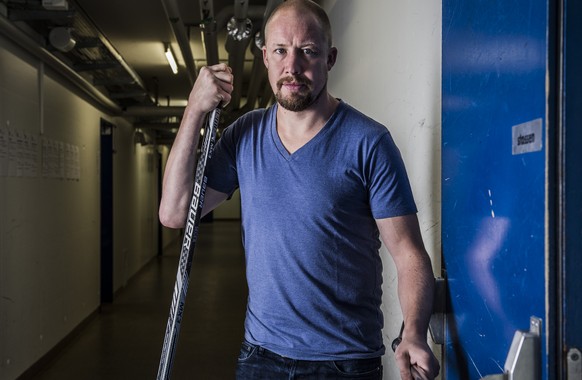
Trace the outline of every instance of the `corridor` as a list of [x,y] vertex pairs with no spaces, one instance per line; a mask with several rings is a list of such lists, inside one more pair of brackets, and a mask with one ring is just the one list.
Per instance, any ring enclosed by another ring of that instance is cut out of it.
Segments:
[[[139,272],[120,292],[112,304],[103,306],[101,310],[51,361],[34,373],[27,374],[26,379],[54,380],[81,379],[85,380],[98,379],[154,379],[156,376],[178,263],[180,241],[176,241],[162,256],[154,259]],[[197,247],[193,262],[189,290],[171,379],[232,379],[243,333],[244,312],[246,305],[247,290],[244,273],[244,258],[238,221],[217,221],[201,225]]]

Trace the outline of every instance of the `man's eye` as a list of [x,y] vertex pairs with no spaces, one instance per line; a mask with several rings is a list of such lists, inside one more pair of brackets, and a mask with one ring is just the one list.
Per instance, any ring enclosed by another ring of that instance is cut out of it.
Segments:
[[285,52],[286,51],[282,48],[277,48],[279,49],[275,49],[274,52],[276,54],[284,54]]
[[305,49],[303,49],[304,54],[308,55],[309,56],[316,56],[317,54],[318,53],[314,50],[307,48]]

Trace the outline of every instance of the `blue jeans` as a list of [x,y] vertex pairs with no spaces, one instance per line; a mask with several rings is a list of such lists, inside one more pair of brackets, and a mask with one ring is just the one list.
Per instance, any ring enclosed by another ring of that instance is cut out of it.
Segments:
[[284,357],[258,346],[253,345],[245,341],[242,345],[237,365],[236,380],[274,380],[315,379],[347,379],[370,380],[381,380],[383,371],[380,358],[330,361],[316,361],[296,360]]

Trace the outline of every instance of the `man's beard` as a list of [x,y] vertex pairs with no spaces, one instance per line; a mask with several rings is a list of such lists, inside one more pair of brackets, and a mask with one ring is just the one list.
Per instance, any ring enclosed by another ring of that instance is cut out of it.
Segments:
[[[275,95],[276,99],[280,106],[290,111],[297,112],[303,111],[306,109],[318,99],[322,91],[314,98],[313,93],[312,81],[303,76],[289,76],[279,80],[277,83],[277,91]],[[286,83],[290,83],[299,84],[305,86],[301,91],[293,93],[285,97],[281,92],[281,88]]]

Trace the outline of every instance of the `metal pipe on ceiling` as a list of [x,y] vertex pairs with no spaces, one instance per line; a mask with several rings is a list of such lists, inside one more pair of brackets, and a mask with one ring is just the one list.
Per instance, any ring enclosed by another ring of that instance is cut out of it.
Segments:
[[89,82],[68,66],[53,55],[47,50],[38,44],[39,42],[31,38],[10,22],[4,16],[0,16],[0,32],[24,49],[39,59],[68,80],[98,103],[102,107],[113,115],[120,115],[122,108],[97,89]]
[[245,104],[240,111],[244,112],[248,112],[256,107],[256,101],[258,97],[261,83],[263,82],[266,76],[266,69],[263,62],[262,51],[257,45],[260,37],[257,32],[256,40],[251,45],[251,51],[254,57],[246,100]]
[[[265,82],[264,86],[260,100],[259,105],[260,108],[264,108],[268,106],[272,102],[274,94],[273,95],[272,89],[268,80],[268,78]],[[264,25],[276,7],[284,1],[282,0],[268,0],[266,7],[264,21],[262,29],[263,45],[265,41],[265,25]]]
[[229,36],[226,42],[226,49],[229,54],[229,65],[232,69],[234,80],[233,87],[233,91],[231,95],[231,100],[227,108],[229,110],[234,110],[239,108],[242,95],[242,91],[244,76],[244,59],[246,50],[250,39],[246,38],[240,41],[236,41]]
[[175,129],[177,130],[180,126],[180,123],[156,123],[142,122],[138,122],[133,125],[134,128],[136,128],[148,130],[152,129],[155,130],[166,131],[170,130]]
[[240,108],[240,102],[242,95],[242,91],[244,75],[244,61],[247,47],[253,34],[252,31],[254,28],[251,22],[248,18],[248,0],[234,0],[234,11],[233,15],[229,21],[227,27],[227,38],[225,47],[228,53],[229,65],[232,69],[234,79],[232,97],[227,109],[230,110],[236,110]]
[[[231,5],[232,6],[226,6],[219,11],[215,18],[216,20],[217,30],[221,30],[225,28],[230,18],[234,16],[235,12],[235,7]],[[265,6],[257,6],[249,5],[246,9],[247,18],[254,20],[261,20],[265,12]]]
[[165,12],[179,46],[186,65],[188,77],[192,87],[196,79],[197,74],[193,55],[185,25],[182,21],[178,5],[176,0],[161,0]]
[[[264,12],[263,20],[260,32],[255,35],[255,39],[251,46],[251,51],[254,57],[248,92],[247,93],[247,100],[245,106],[243,106],[242,111],[245,112],[249,111],[255,108],[257,99],[259,95],[259,91],[261,84],[266,80],[266,69],[263,62],[262,52],[262,48],[264,44],[264,25],[270,16],[275,7],[282,3],[282,0],[268,0]],[[263,95],[264,98],[267,95]]]
[[247,18],[249,3],[248,5],[248,0],[235,0],[234,3],[234,17],[238,20],[243,20]]
[[217,35],[217,25],[216,20],[214,17],[214,8],[212,0],[200,0],[201,19],[202,21],[201,27],[202,31],[201,30],[203,44],[205,48],[207,65],[219,64],[219,59]]
[[185,107],[179,106],[132,106],[127,108],[123,111],[122,115],[128,117],[155,117],[159,118],[164,117],[181,117],[185,111]]
[[125,60],[121,55],[109,41],[106,37],[99,32],[98,37],[101,42],[106,48],[115,58],[126,72],[130,75],[135,84],[139,85],[143,90],[147,92],[147,88],[140,76],[136,73],[134,69],[127,64]]

